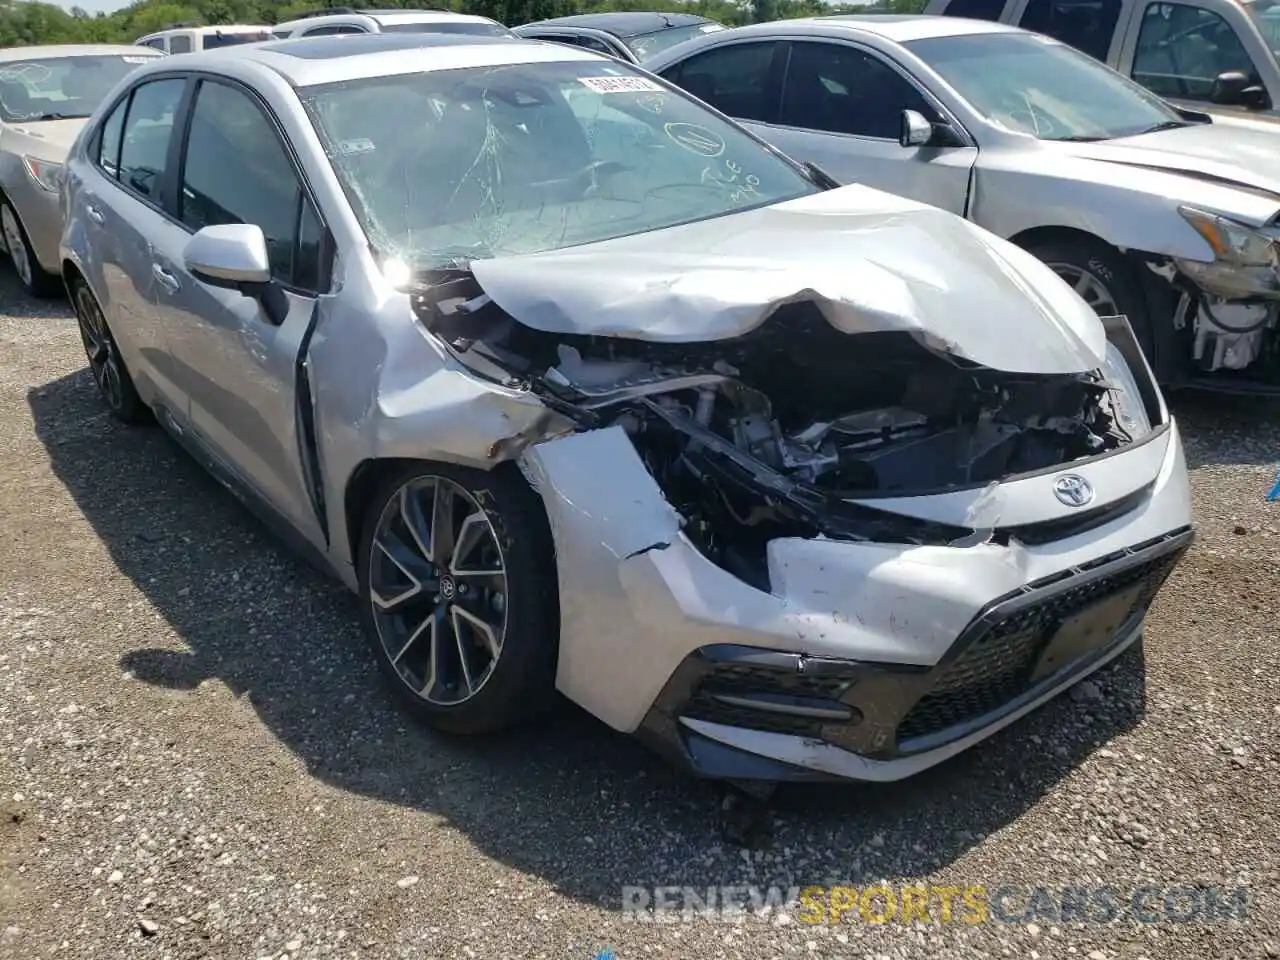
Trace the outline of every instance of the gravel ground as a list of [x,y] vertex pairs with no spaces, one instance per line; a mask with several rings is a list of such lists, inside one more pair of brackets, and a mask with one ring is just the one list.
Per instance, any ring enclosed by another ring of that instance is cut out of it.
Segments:
[[[569,708],[545,726],[492,741],[459,743],[407,725],[390,706],[359,637],[352,600],[276,546],[236,503],[154,429],[121,428],[99,407],[67,306],[25,301],[6,272],[0,278],[0,905],[0,957],[152,958],[465,957],[642,957],[950,957],[1227,958],[1280,956],[1280,711],[1277,579],[1280,569],[1280,507],[1264,502],[1280,457],[1280,407],[1255,401],[1190,398],[1177,402],[1193,472],[1200,539],[1152,611],[1144,650],[1129,653],[1075,697],[1064,697],[975,750],[902,786],[787,789],[778,796],[775,846],[753,854],[720,845],[713,821],[713,794]],[[971,885],[1115,887],[1122,900],[1141,885],[1248,887],[1244,919],[1075,922],[1041,901],[1033,922],[804,925],[793,912],[731,922],[635,923],[620,910],[624,885],[872,884],[876,882]]]

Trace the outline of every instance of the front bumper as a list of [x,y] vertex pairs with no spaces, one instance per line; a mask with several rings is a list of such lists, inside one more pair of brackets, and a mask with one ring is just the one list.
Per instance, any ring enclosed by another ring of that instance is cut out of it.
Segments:
[[[1120,653],[1138,636],[1146,607],[1191,540],[1190,491],[1176,423],[1170,422],[1145,443],[1073,468],[1100,493],[1097,510],[1059,509],[1051,489],[1057,473],[1013,478],[991,488],[880,501],[882,508],[927,520],[992,529],[992,536],[972,546],[927,546],[786,538],[768,544],[769,590],[751,587],[705,558],[681,533],[681,523],[620,428],[574,434],[528,448],[521,463],[546,505],[556,547],[561,603],[559,690],[617,730],[641,734],[701,774],[749,779],[899,779],[937,763],[1006,725]],[[1079,631],[1099,634],[1058,668],[1036,670],[1058,623],[1070,620]],[[1100,611],[1092,602],[1116,598]]]
[[[1192,531],[1180,530],[1075,571],[1026,586],[988,605],[968,626],[940,662],[931,669],[891,664],[871,664],[733,646],[715,646],[697,650],[682,662],[643,721],[639,733],[652,746],[699,775],[718,778],[780,780],[851,779],[889,782],[913,775],[960,752],[1017,720],[1117,657],[1139,637],[1147,608],[1193,539]],[[1065,623],[1077,642],[1065,657],[1054,657],[1050,644]]]

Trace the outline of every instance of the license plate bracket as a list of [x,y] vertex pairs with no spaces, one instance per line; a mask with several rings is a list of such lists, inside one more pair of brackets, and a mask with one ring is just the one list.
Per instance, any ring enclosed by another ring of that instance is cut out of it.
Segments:
[[1044,679],[1110,641],[1129,618],[1144,589],[1145,584],[1139,584],[1093,604],[1062,621],[1041,654],[1032,675],[1033,683]]

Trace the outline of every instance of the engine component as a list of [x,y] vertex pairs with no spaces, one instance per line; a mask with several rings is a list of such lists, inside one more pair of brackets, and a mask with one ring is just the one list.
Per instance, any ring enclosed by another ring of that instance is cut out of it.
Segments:
[[1202,368],[1210,372],[1222,369],[1241,370],[1251,365],[1262,353],[1266,331],[1275,327],[1277,307],[1273,304],[1244,304],[1203,296],[1195,304],[1193,358]]

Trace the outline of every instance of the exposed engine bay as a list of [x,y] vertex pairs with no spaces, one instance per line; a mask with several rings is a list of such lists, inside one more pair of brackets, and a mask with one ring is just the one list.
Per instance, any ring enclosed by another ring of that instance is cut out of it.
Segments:
[[1132,441],[1115,389],[1099,371],[1065,375],[1012,374],[981,367],[927,348],[907,332],[849,334],[834,329],[812,302],[782,306],[758,330],[731,340],[674,344],[606,337],[546,334],[516,322],[487,297],[469,274],[461,273],[419,289],[412,297],[416,314],[473,370],[509,386],[528,387],[549,406],[587,429],[621,425],[671,503],[686,520],[686,532],[711,558],[749,582],[758,579],[764,544],[780,536],[816,536],[912,543],[957,543],[976,531],[913,519],[855,502],[864,499],[977,487],[1114,450]]

